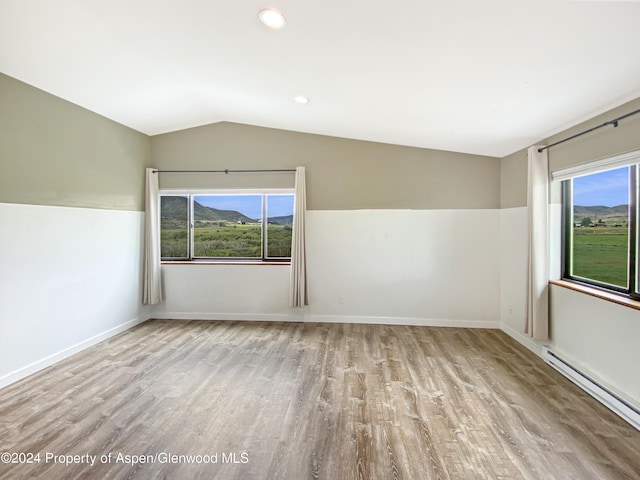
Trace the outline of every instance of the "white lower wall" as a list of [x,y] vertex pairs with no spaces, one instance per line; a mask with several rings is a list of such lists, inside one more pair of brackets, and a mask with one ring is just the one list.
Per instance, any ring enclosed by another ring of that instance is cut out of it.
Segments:
[[501,209],[500,238],[500,311],[499,320],[501,329],[529,349],[538,355],[542,355],[542,343],[533,341],[524,331],[527,307],[527,287],[528,243],[527,233],[528,211],[526,207]]
[[158,318],[191,319],[250,320],[268,320],[281,321],[292,315],[296,320],[302,320],[301,314],[288,308],[289,281],[290,271],[289,265],[212,265],[201,264],[187,265],[162,265],[163,285],[166,300],[153,307],[153,317]]
[[499,210],[358,210],[354,211],[310,211],[308,226],[309,248],[308,263],[312,312],[317,316],[325,316],[403,319],[408,323],[424,321],[430,324],[443,324],[495,326],[498,317],[499,277],[497,241],[499,237]]
[[153,315],[162,318],[202,318],[303,320],[489,327],[497,327],[499,311],[499,230],[500,214],[498,210],[357,210],[353,211],[311,211],[307,212],[308,268],[310,307],[301,310],[288,308],[289,266],[211,265],[163,265],[166,301],[153,309]]
[[526,318],[527,258],[528,252],[527,241],[527,207],[501,209],[500,244],[500,317],[501,327],[511,333],[518,332],[523,332]]
[[141,306],[141,257],[143,213],[139,212],[10,204],[0,204],[0,225],[4,226],[0,239],[0,386],[10,383],[77,351],[148,318],[149,308]]
[[640,374],[637,369],[640,364],[640,350],[637,345],[640,338],[640,311],[636,310],[558,286],[552,285],[550,299],[552,348],[592,377],[640,408]]

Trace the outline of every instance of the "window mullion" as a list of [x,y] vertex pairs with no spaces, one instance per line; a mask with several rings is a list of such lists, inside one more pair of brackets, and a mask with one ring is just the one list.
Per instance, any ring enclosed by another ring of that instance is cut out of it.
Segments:
[[261,227],[262,231],[261,238],[261,257],[264,262],[267,256],[267,220],[266,213],[267,215],[266,208],[267,210],[266,201],[266,195],[262,194],[261,198],[262,202],[262,216]]
[[629,199],[629,274],[629,293],[632,297],[639,298],[637,281],[638,271],[637,265],[638,253],[638,234],[637,230],[638,226],[638,165],[633,165],[629,170],[629,182],[630,186]]
[[194,222],[194,195],[189,194],[189,259],[193,261],[194,255],[194,241],[195,243],[194,237],[195,233]]
[[574,227],[572,193],[572,180],[567,180],[562,183],[563,206],[562,223],[563,239],[561,249],[562,266],[563,270],[562,275],[563,278],[570,278],[572,275],[572,271],[571,267],[573,227]]

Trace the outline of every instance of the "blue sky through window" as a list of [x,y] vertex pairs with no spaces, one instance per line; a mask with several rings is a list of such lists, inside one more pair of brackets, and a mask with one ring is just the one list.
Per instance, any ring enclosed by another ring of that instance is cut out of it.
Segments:
[[294,195],[271,195],[267,197],[267,213],[269,217],[275,217],[292,215],[294,206]]
[[629,167],[624,167],[616,169],[579,177],[573,179],[573,204],[577,206],[606,206],[611,207],[619,205],[625,205],[629,203]]
[[[260,219],[262,214],[261,195],[222,195],[208,196],[204,195],[202,196],[195,196],[194,200],[204,206],[210,207],[221,210],[232,210],[237,211],[252,219],[256,220]],[[293,214],[293,195],[268,195],[268,213],[269,217],[285,216]]]

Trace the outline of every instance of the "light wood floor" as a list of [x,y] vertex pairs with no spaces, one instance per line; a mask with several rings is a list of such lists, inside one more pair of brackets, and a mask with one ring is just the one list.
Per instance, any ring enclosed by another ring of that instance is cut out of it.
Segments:
[[[371,325],[219,322],[150,321],[0,391],[0,451],[40,453],[40,463],[0,465],[0,478],[175,479],[406,479],[640,479],[640,434],[500,331]],[[96,465],[80,464],[80,457],[68,465],[54,464],[52,455],[96,455]],[[117,454],[145,457],[154,463],[119,464]],[[188,459],[169,455],[208,455],[218,463],[188,463]]]

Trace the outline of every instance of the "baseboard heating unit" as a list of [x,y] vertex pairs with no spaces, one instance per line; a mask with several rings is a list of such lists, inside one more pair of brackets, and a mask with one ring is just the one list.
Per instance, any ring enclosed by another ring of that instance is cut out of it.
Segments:
[[640,430],[640,409],[639,409],[588,375],[582,372],[568,361],[557,354],[547,347],[543,347],[542,354],[544,361],[602,403],[637,429]]

